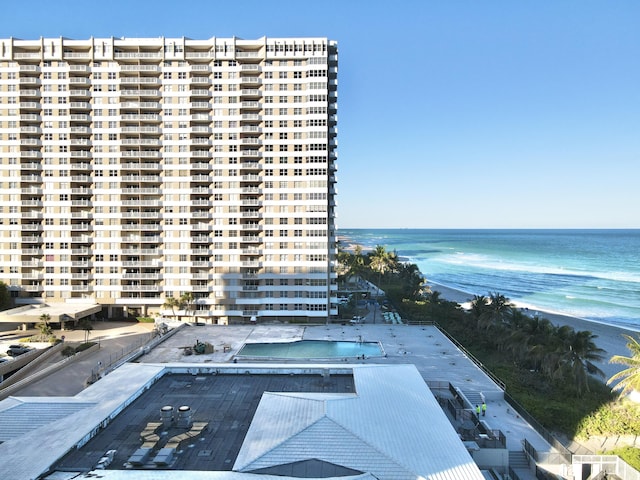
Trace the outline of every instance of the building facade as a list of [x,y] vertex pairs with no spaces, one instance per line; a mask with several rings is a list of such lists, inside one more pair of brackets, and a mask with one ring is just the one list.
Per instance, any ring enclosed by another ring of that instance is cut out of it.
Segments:
[[335,208],[337,109],[337,44],[325,38],[262,38],[254,41],[227,37],[196,40],[181,38],[93,38],[89,40],[45,39],[33,40],[0,39],[0,279],[8,284],[16,302],[97,302],[113,316],[121,310],[133,315],[178,314],[213,323],[242,322],[256,319],[322,321],[337,313],[335,260],[336,254]]

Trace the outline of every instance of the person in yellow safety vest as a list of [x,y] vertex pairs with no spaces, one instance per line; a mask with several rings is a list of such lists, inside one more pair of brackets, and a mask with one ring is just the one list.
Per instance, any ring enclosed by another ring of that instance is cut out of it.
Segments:
[[485,416],[486,414],[486,412],[487,406],[485,402],[483,402],[482,405],[482,416]]
[[479,418],[481,411],[481,407],[478,405],[476,405],[476,413]]

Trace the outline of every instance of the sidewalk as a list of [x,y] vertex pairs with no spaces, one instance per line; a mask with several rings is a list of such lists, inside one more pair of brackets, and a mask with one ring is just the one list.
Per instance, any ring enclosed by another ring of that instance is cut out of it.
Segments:
[[[94,329],[90,332],[89,341],[98,342],[100,346],[99,350],[78,361],[72,362],[42,379],[34,382],[13,393],[13,396],[72,396],[84,390],[92,377],[126,354],[143,345],[153,337],[154,323],[111,322],[92,322]],[[69,330],[61,331],[57,330],[53,332],[60,338],[63,334],[66,342],[75,344],[84,342],[85,334],[84,330]],[[54,355],[48,362],[44,362],[38,370],[44,369],[61,360],[62,356]]]

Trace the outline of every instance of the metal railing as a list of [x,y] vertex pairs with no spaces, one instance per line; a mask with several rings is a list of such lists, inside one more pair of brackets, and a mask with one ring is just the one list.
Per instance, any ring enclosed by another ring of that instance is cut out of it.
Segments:
[[[613,455],[573,455],[573,464],[587,464],[592,466],[592,472],[594,470],[593,466],[597,466],[599,471],[593,473],[598,473],[603,472],[617,475],[620,478],[627,480],[640,480],[640,473],[617,456]],[[589,478],[596,478],[595,474],[594,477]]]

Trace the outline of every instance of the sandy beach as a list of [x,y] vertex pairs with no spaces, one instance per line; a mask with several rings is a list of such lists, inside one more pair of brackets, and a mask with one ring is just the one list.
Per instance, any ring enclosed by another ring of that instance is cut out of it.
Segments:
[[[630,353],[626,346],[627,340],[622,335],[638,335],[639,332],[567,315],[535,308],[529,305],[520,305],[516,302],[512,302],[516,307],[525,308],[532,314],[537,313],[540,317],[548,319],[555,325],[567,325],[572,327],[577,331],[588,330],[598,337],[595,340],[596,346],[605,350],[603,362],[595,362],[600,369],[605,373],[605,381],[614,374],[624,369],[624,365],[610,364],[609,359],[614,355],[628,356]],[[462,304],[470,302],[475,295],[432,282],[427,282],[433,291],[438,291],[443,299]]]

